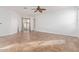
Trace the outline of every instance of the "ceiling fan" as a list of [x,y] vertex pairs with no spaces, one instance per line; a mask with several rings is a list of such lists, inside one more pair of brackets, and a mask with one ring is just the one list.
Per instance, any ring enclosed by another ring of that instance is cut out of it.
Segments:
[[38,12],[39,11],[41,13],[47,9],[42,8],[39,6],[38,5],[36,9],[31,9],[36,11],[33,12]]

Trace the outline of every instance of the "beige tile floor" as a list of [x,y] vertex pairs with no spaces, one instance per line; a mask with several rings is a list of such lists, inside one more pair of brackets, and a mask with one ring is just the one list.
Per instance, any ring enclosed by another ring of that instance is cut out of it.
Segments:
[[18,33],[11,35],[3,37],[0,37],[0,51],[3,52],[75,52],[79,51],[79,38],[77,37],[68,36],[64,35],[53,34],[41,32],[32,32],[28,33],[30,32],[24,32],[26,33],[19,32],[21,33]]

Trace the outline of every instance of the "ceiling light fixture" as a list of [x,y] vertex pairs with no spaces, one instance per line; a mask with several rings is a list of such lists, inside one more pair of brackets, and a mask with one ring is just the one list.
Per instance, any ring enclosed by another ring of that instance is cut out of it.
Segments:
[[31,9],[35,11],[33,12],[40,12],[41,13],[47,9],[42,8],[39,6],[38,5],[36,9]]

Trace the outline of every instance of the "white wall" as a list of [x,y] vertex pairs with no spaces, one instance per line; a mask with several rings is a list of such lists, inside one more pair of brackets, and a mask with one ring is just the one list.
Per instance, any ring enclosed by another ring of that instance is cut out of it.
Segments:
[[[77,12],[75,8],[73,7],[65,7],[63,8],[59,7],[55,7],[53,10],[53,7],[47,6],[50,8],[47,8],[46,12],[45,12],[41,14],[36,15],[36,31],[46,32],[50,33],[63,34],[61,35],[65,34],[63,35],[69,35],[78,36],[79,34],[79,21],[78,23],[79,19],[79,17],[77,20]],[[12,11],[8,9],[2,8],[0,6],[0,22],[3,24],[0,24],[0,36],[2,36],[12,34],[17,32],[18,25],[19,23],[19,27],[21,31],[21,17],[14,11]],[[25,16],[27,16],[26,14]],[[78,11],[79,13],[79,10]]]
[[3,23],[1,24],[0,25],[0,36],[3,36],[12,34],[17,32],[18,22],[20,18],[18,14],[13,11],[3,8],[0,8],[0,23]]
[[[49,11],[49,10],[46,12],[42,14],[37,15],[36,18],[36,30],[38,31],[52,33],[60,34],[64,35],[62,34],[67,35],[74,36],[78,36],[79,33],[77,29],[78,25],[77,22],[77,18],[76,9],[74,7],[70,7],[62,8],[58,7],[61,9],[57,9],[53,11],[53,8],[52,11]],[[51,6],[51,8],[52,8],[52,7]]]

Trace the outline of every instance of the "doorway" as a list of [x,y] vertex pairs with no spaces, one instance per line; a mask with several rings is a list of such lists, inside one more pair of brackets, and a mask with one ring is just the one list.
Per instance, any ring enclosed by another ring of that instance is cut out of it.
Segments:
[[22,30],[20,31],[25,32],[31,32],[31,19],[29,18],[22,18]]

